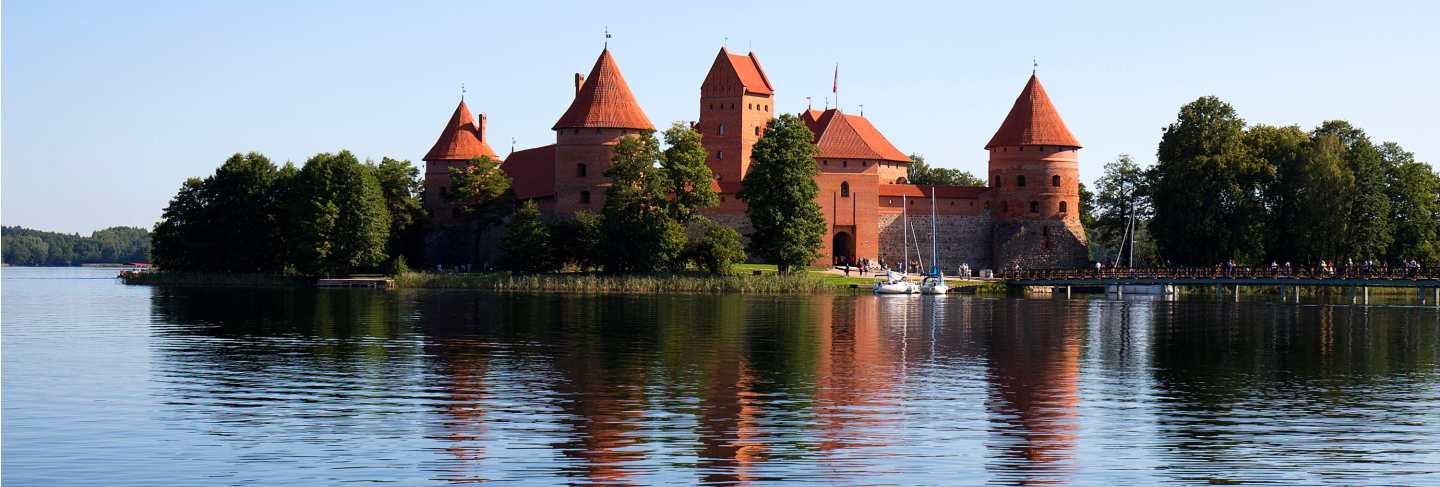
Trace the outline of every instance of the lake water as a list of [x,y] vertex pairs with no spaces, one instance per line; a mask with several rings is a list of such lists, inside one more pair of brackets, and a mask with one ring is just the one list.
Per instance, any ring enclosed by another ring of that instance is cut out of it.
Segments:
[[1045,484],[1264,483],[1380,485],[1440,484],[1440,312],[1433,307],[1190,301],[1170,302],[950,297],[806,296],[802,297],[502,295],[441,291],[187,289],[124,286],[107,269],[3,269],[3,482],[8,485],[330,485],[354,482],[391,482],[403,485],[499,481],[534,483],[735,483],[786,480],[835,484]]

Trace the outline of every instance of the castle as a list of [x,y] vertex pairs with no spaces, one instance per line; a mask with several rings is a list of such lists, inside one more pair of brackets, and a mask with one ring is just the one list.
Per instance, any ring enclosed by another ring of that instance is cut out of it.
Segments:
[[[995,134],[983,148],[989,152],[988,186],[921,186],[907,183],[911,160],[862,115],[844,113],[838,108],[804,111],[798,115],[815,135],[818,195],[828,230],[815,265],[866,260],[898,264],[904,255],[902,215],[907,205],[911,228],[910,259],[919,254],[929,267],[933,198],[941,267],[951,273],[963,263],[974,269],[1024,267],[1075,267],[1087,263],[1087,240],[1079,219],[1078,140],[1071,134],[1033,73]],[[516,198],[535,201],[546,216],[563,217],[581,209],[597,212],[603,207],[612,147],[624,136],[656,130],[631,93],[611,51],[604,48],[588,76],[574,75],[574,101],[553,126],[556,143],[512,152],[500,166],[513,179]],[[703,213],[748,235],[750,230],[744,202],[736,198],[751,162],[750,151],[775,113],[774,88],[755,54],[739,55],[722,48],[701,84],[698,121],[691,124],[702,135],[720,204]],[[473,117],[463,99],[426,157],[424,203],[438,229],[460,223],[459,210],[445,203],[449,168],[462,166],[475,157],[499,158],[485,140],[486,116]],[[426,247],[453,245],[453,240],[431,239]]]

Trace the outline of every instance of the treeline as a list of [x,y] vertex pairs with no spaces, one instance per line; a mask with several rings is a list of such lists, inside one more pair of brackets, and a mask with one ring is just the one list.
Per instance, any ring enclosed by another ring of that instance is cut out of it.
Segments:
[[[312,156],[302,167],[278,166],[258,153],[233,155],[210,176],[187,180],[168,205],[154,232],[154,262],[165,270],[298,275],[335,275],[379,271],[398,273],[417,257],[425,218],[417,169],[408,161],[386,158],[378,163],[362,163],[348,152]],[[732,228],[705,219],[699,212],[718,203],[700,134],[679,122],[663,133],[665,149],[653,132],[626,136],[614,147],[612,163],[604,174],[610,181],[601,213],[578,212],[571,217],[546,221],[533,201],[516,205],[510,179],[492,158],[478,158],[463,167],[450,168],[451,188],[443,197],[460,209],[472,244],[472,262],[486,261],[481,234],[504,225],[498,259],[503,268],[522,273],[541,273],[565,269],[636,273],[698,269],[718,274],[747,259],[740,235]],[[738,196],[748,202],[755,234],[749,251],[785,271],[815,260],[826,227],[816,197],[813,136],[799,119],[787,114],[772,122],[752,152],[752,167]]]
[[[1096,258],[1136,255],[1136,264],[1214,265],[1225,262],[1253,265],[1291,262],[1295,265],[1314,265],[1318,262],[1396,264],[1412,260],[1432,264],[1440,260],[1440,176],[1395,142],[1374,143],[1363,130],[1343,120],[1326,121],[1306,132],[1297,126],[1247,125],[1232,106],[1216,97],[1203,97],[1181,108],[1177,120],[1164,130],[1155,165],[1144,169],[1124,155],[1107,166],[1088,202],[1081,205],[1092,213],[1088,226],[1099,248]],[[1133,250],[1125,237],[1132,214],[1135,218]]]
[[919,185],[962,186],[986,186],[986,180],[977,177],[967,171],[954,168],[935,167],[929,166],[922,154],[909,154],[910,161],[907,183]]
[[165,270],[207,272],[264,273],[294,275],[339,275],[399,268],[418,253],[419,233],[424,214],[419,200],[421,188],[417,169],[409,161],[385,158],[378,163],[361,162],[347,151],[314,155],[299,168],[289,162],[280,167],[259,153],[237,154],[227,159],[210,177],[187,179],[166,208],[153,234],[153,262]]
[[9,265],[24,266],[73,266],[89,264],[105,264],[143,262],[148,262],[151,243],[150,231],[142,228],[119,226],[93,232],[89,237],[72,234],[42,231],[15,226],[0,227],[0,238],[3,242],[3,262]]

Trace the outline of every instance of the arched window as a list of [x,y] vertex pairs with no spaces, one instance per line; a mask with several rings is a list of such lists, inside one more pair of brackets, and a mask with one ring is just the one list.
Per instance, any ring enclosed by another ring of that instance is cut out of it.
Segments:
[[1016,178],[1017,183],[1017,187],[1025,187],[1026,185],[1026,180],[1025,176],[1021,175]]
[[579,195],[580,203],[583,205],[589,205],[591,201],[591,196],[589,191],[581,191]]
[[761,129],[758,125],[754,128],[754,132],[755,136],[761,136]]
[[576,177],[586,177],[588,173],[587,165],[583,163],[578,163],[576,166]]
[[1063,213],[1067,213],[1067,203],[1066,201],[1063,201],[1059,202],[1059,212],[1063,214]]
[[1039,211],[1039,206],[1038,201],[1031,201],[1030,204],[1030,212],[1033,213],[1038,213]]
[[717,159],[722,160],[724,159],[724,154],[723,150],[719,150],[718,152],[717,150]]
[[1051,179],[1052,185],[1053,186],[1058,188],[1061,184],[1061,177],[1058,175],[1053,175]]
[[843,182],[840,186],[840,197],[849,197],[850,191],[849,187],[848,182]]
[[725,133],[725,126],[722,122],[718,127],[718,135],[724,135]]

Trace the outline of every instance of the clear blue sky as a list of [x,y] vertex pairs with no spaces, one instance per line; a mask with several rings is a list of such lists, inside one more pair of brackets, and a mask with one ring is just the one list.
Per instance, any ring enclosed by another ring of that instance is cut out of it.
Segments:
[[777,90],[776,108],[796,113],[811,95],[818,107],[829,93],[833,65],[839,62],[841,107],[864,112],[902,151],[923,153],[932,163],[985,174],[984,145],[1002,120],[1038,57],[1040,77],[1072,131],[1083,142],[1081,177],[1090,182],[1120,152],[1150,164],[1161,132],[1183,104],[1208,93],[1230,101],[1250,123],[1315,125],[1324,119],[1347,118],[1379,141],[1397,140],[1423,160],[1440,163],[1440,9],[1435,2],[1142,2],[1096,6],[1094,2],[901,3],[668,2],[71,2],[11,0],[3,5],[3,223],[84,234],[111,225],[151,226],[185,177],[206,175],[234,151],[259,151],[280,162],[347,148],[363,158],[398,157],[419,162],[453,109],[464,81],[472,110],[489,114],[491,144],[504,155],[513,136],[521,149],[553,142],[550,127],[571,100],[571,73],[588,71],[600,49],[605,25],[615,34],[610,45],[635,94],[657,127],[697,117],[699,84],[722,41],[740,53],[753,45]]

